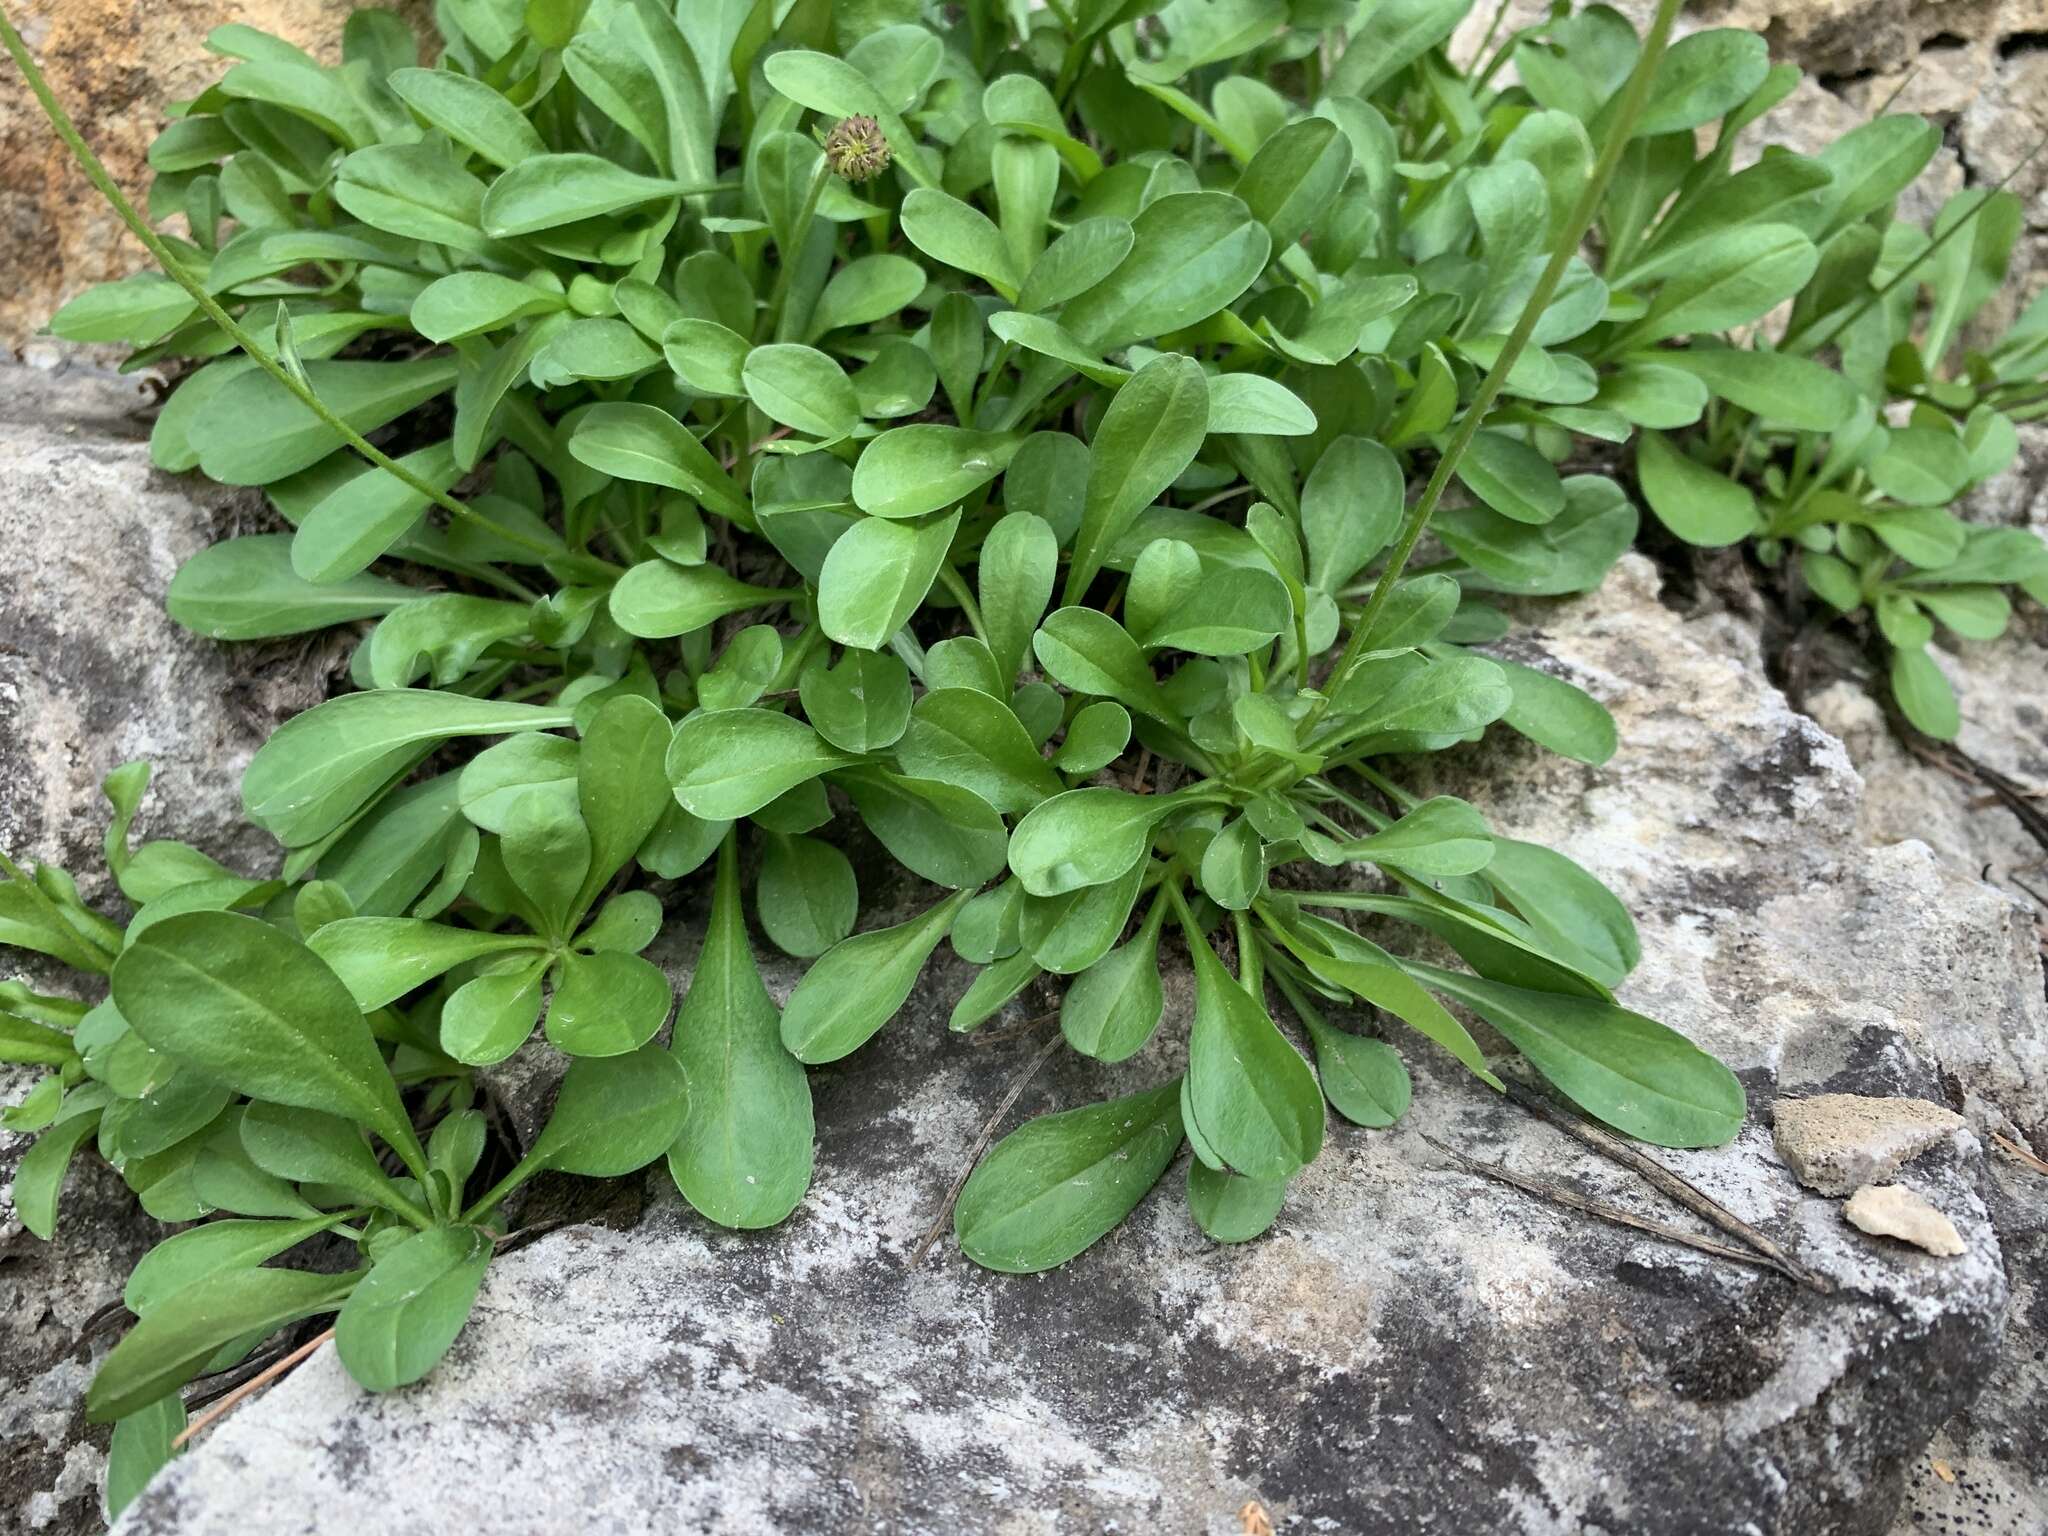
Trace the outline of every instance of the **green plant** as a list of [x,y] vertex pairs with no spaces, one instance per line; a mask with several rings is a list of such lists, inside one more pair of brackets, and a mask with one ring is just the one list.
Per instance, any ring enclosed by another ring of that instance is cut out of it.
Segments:
[[[1972,526],[1946,509],[2013,462],[2019,423],[2048,412],[2048,298],[2039,298],[2003,338],[1978,351],[1966,344],[1966,328],[2001,288],[2023,216],[2019,199],[1995,186],[1956,193],[1926,231],[1894,218],[1894,204],[1938,152],[1940,131],[1916,115],[1878,116],[1809,157],[1775,148],[1741,171],[1731,164],[1737,135],[1793,90],[1798,71],[1770,64],[1761,38],[1709,30],[1675,46],[1653,127],[1716,128],[1709,148],[1688,133],[1660,132],[1639,142],[1601,213],[1597,269],[1606,286],[1606,314],[1557,354],[1557,425],[1612,443],[1631,439],[1643,499],[1671,534],[1701,548],[1748,542],[1762,563],[1805,587],[1835,616],[1869,615],[1887,648],[1891,688],[1907,720],[1930,735],[1952,739],[1959,726],[1955,695],[1927,652],[1936,623],[1965,641],[1996,639],[2010,620],[2009,588],[2048,599],[2048,546],[2031,530]],[[1514,126],[1514,135],[1596,122],[1601,105],[1584,81],[1611,76],[1635,44],[1626,21],[1598,6],[1533,32],[1514,46],[1523,89],[1540,109]],[[1522,535],[1490,519],[1481,531],[1445,525],[1444,538],[1482,580],[1515,582]]]
[[[1952,740],[1961,725],[1954,690],[1928,653],[1936,624],[1968,642],[1997,639],[2012,619],[2010,590],[2048,601],[2048,544],[2029,529],[1971,525],[1947,509],[2011,464],[2019,448],[2016,424],[2048,411],[2048,299],[2039,299],[2006,335],[1982,352],[1961,347],[1962,330],[1999,289],[2020,220],[2020,205],[2009,192],[1973,190],[1952,197],[1927,233],[1877,212],[1856,217],[1865,199],[1812,199],[1797,231],[1811,242],[1810,278],[1794,292],[1790,321],[1775,343],[1640,357],[1641,368],[1677,368],[1682,388],[1700,397],[1669,412],[1673,427],[1689,412],[1699,423],[1688,442],[1646,430],[1637,443],[1637,466],[1646,501],[1668,528],[1689,542],[1713,547],[1748,539],[1763,563],[1800,582],[1836,616],[1869,617],[1887,650],[1890,688],[1907,721],[1928,735]],[[1933,127],[1915,118],[1881,118],[1837,142],[1845,163],[1894,164],[1881,189],[1917,172],[1939,141]],[[1814,179],[1814,162],[1784,156],[1785,184]],[[1839,373],[1812,361],[1823,346],[1836,349]]]
[[[1061,1028],[1086,1055],[1132,1058],[1160,1023],[1159,949],[1169,917],[1192,955],[1198,996],[1185,1073],[1140,1096],[1032,1122],[996,1148],[964,1189],[956,1225],[971,1257],[1004,1270],[1057,1264],[1111,1228],[1191,1140],[1190,1206],[1217,1238],[1254,1236],[1322,1142],[1325,1098],[1358,1124],[1390,1124],[1410,1093],[1398,1056],[1322,1013],[1360,1000],[1409,1023],[1497,1087],[1482,1045],[1440,998],[1467,1008],[1587,1111],[1648,1140],[1691,1147],[1733,1136],[1744,1098],[1725,1067],[1612,999],[1638,954],[1628,914],[1594,877],[1554,852],[1494,834],[1475,806],[1406,792],[1407,758],[1475,740],[1496,720],[1587,763],[1615,751],[1613,721],[1570,684],[1472,651],[1507,626],[1475,593],[1588,590],[1634,536],[1637,515],[1614,479],[1558,470],[1574,433],[1609,434],[1619,414],[1580,406],[1615,299],[1578,247],[1650,153],[1729,107],[1690,39],[1665,53],[1675,0],[1644,44],[1586,74],[1584,122],[1488,83],[1518,38],[1463,74],[1443,54],[1463,0],[1176,0],[1138,26],[1141,5],[446,0],[436,68],[387,14],[359,12],[333,69],[245,28],[215,34],[234,64],[157,142],[151,212],[186,219],[188,239],[149,238],[166,271],[93,290],[56,317],[59,335],[135,344],[134,364],[192,363],[151,437],[157,463],[261,488],[291,531],[230,539],[188,562],[167,597],[181,624],[227,641],[364,623],[347,692],[281,726],[243,778],[245,808],[286,850],[276,882],[183,866],[144,893],[126,931],[70,902],[52,870],[0,884],[0,908],[113,980],[98,1011],[30,998],[19,1037],[56,1069],[52,1125],[107,1107],[88,1020],[127,1031],[194,1095],[193,1123],[121,1169],[184,1168],[182,1219],[220,1210],[284,1225],[183,1243],[179,1280],[106,1366],[94,1411],[171,1416],[175,1388],[224,1345],[195,1320],[226,1307],[236,1339],[367,1293],[382,1354],[341,1353],[373,1387],[423,1372],[460,1326],[498,1202],[534,1166],[622,1173],[663,1152],[685,1197],[719,1223],[769,1226],[800,1201],[812,1170],[807,1064],[847,1056],[899,1012],[941,941],[981,968],[952,1020],[972,1029],[1044,975],[1068,977]],[[536,1032],[571,1059],[555,1131],[478,1195],[473,1071],[512,1055]],[[666,1051],[653,1044],[675,1000],[648,960],[665,888],[714,860],[710,927]],[[945,892],[903,924],[860,932],[853,864],[825,832],[842,806],[899,865]],[[297,1221],[358,1240],[371,1267],[342,1277],[256,1279]],[[747,866],[762,932],[813,967],[779,1011],[759,979],[741,908]],[[214,1196],[213,1169],[254,1159],[310,1206],[251,1211]],[[1379,940],[1441,939],[1470,971],[1400,957]],[[1310,1036],[1314,1072],[1267,1012],[1268,979]],[[280,1120],[336,1161],[257,1150]],[[636,1106],[606,1138],[576,1130],[630,1089]],[[1436,570],[1409,564],[1430,535],[1451,553]],[[246,991],[210,1034],[192,1023]],[[1440,507],[1454,480],[1480,505]]]
[[[469,1069],[445,1050],[450,998],[365,1001],[362,926],[391,920],[353,918],[344,884],[238,878],[189,846],[159,839],[130,850],[128,830],[149,781],[144,763],[110,774],[107,865],[135,911],[125,928],[88,906],[69,877],[49,865],[26,874],[10,862],[0,892],[0,938],[109,981],[110,996],[93,1007],[10,983],[0,994],[0,1059],[53,1068],[5,1118],[6,1129],[41,1132],[16,1169],[12,1199],[25,1226],[45,1239],[54,1231],[65,1168],[88,1139],[123,1176],[151,1217],[193,1225],[163,1240],[139,1261],[122,1294],[138,1321],[109,1354],[87,1393],[88,1416],[115,1424],[107,1497],[115,1513],[168,1455],[187,1418],[179,1389],[196,1376],[233,1371],[278,1328],[327,1313],[342,1361],[364,1386],[383,1391],[423,1377],[461,1330],[500,1234],[496,1211],[513,1190],[543,1170],[616,1177],[658,1159],[676,1143],[689,1098],[679,1058],[642,1040],[616,1054],[571,1063],[549,1120],[526,1153],[482,1193],[472,1193],[488,1144]],[[309,1244],[356,1262],[338,1272],[264,1267],[267,1260]],[[587,947],[645,925],[617,917],[620,897],[574,942]]]

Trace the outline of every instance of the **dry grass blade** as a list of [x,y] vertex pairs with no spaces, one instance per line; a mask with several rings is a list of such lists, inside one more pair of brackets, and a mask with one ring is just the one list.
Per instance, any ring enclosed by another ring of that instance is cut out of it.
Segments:
[[1797,1261],[1777,1242],[1678,1175],[1617,1136],[1565,1112],[1519,1084],[1509,1082],[1508,1093],[1512,1100],[1610,1159],[1634,1171],[1680,1205],[1747,1244],[1770,1261],[1781,1272],[1821,1294],[1831,1294],[1834,1288],[1830,1280]]
[[1018,1076],[995,1111],[984,1125],[966,1158],[962,1169],[949,1189],[935,1219],[905,1263],[906,1269],[913,1270],[919,1267],[930,1250],[940,1237],[969,1176],[1019,1097],[1064,1039],[1064,1035],[1054,1034],[1040,1048],[1025,1071]]
[[198,1418],[190,1423],[172,1442],[172,1450],[177,1450],[229,1412],[244,1399],[286,1374],[334,1336],[334,1329],[329,1327],[220,1399]]
[[2048,1163],[2025,1146],[2001,1134],[1994,1133],[1992,1139],[1996,1145],[2010,1156],[2039,1174],[2048,1175]]
[[1796,1281],[1801,1277],[1788,1271],[1782,1263],[1746,1248],[1740,1248],[1694,1234],[1556,1185],[1548,1184],[1513,1172],[1500,1165],[1485,1164],[1468,1157],[1435,1138],[1425,1135],[1423,1139],[1458,1165],[1462,1171],[1489,1178],[1555,1204],[1694,1249],[1702,1253],[1778,1273]]

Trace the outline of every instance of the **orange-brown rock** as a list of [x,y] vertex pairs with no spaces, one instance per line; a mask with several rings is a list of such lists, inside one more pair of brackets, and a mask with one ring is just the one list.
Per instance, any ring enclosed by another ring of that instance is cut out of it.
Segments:
[[[203,40],[215,26],[236,21],[279,35],[327,60],[338,56],[342,27],[356,0],[26,0],[8,8],[56,93],[123,188],[139,200],[147,185],[146,150],[164,122],[164,103],[193,96],[224,72],[228,62],[206,51]],[[12,64],[0,54],[0,347],[16,347],[39,330],[58,304],[89,285],[136,270],[146,259],[55,138]],[[418,0],[397,7],[417,26],[429,7]]]

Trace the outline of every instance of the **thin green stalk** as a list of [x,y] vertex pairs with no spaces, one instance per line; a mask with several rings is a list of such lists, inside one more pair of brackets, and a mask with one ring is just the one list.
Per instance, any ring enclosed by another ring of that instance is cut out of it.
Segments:
[[491,586],[518,601],[529,603],[541,601],[543,594],[490,566],[444,561],[445,566],[485,585]]
[[1870,116],[1875,118],[1885,116],[1892,107],[1917,78],[1919,71],[1917,66],[1907,73],[1879,107]]
[[522,1183],[541,1170],[539,1166],[529,1166],[528,1160],[521,1160],[503,1178],[463,1211],[460,1218],[460,1224],[475,1224],[504,1201]]
[[[1261,934],[1258,941],[1266,962],[1268,971],[1286,1002],[1306,1027],[1311,1017],[1323,1023],[1321,1011],[1308,1002],[1307,997],[1310,987],[1307,971],[1279,944]],[[1270,931],[1279,931],[1268,911],[1260,909],[1257,916]]]
[[1162,887],[1176,921],[1183,931],[1191,946],[1200,936],[1200,929],[1190,907],[1180,889],[1179,879],[1168,879]]
[[410,1224],[422,1231],[431,1230],[439,1224],[433,1212],[419,1205],[393,1188],[388,1190],[385,1197],[388,1208],[393,1209]]
[[1399,814],[1405,814],[1421,803],[1419,798],[1367,764],[1360,764],[1355,770],[1360,777],[1387,796]]
[[974,419],[960,425],[973,427],[987,405],[1014,350],[1014,344],[1004,340],[999,346],[988,370],[984,377],[977,398],[972,399],[971,406]]
[[1284,672],[1276,666],[1271,683],[1276,685],[1282,676],[1292,674],[1297,690],[1308,689],[1312,683],[1313,653],[1308,641],[1307,628],[1307,606],[1305,601],[1296,606],[1294,631],[1292,637],[1297,650],[1291,666]]
[[1738,479],[1744,472],[1748,455],[1755,443],[1760,431],[1761,417],[1751,414],[1742,428],[1740,440],[1736,445],[1727,474],[1728,478]]
[[56,133],[81,166],[88,179],[168,275],[189,293],[203,312],[256,363],[370,463],[450,513],[527,550],[551,559],[558,551],[543,542],[499,524],[421,478],[378,449],[322,403],[314,392],[257,343],[182,264],[176,255],[137,212],[56,99],[9,17],[0,9],[0,44],[13,59]]
[[775,286],[772,293],[769,312],[773,326],[772,334],[777,342],[788,342],[787,303],[795,271],[800,264],[823,192],[832,173],[829,160],[821,154],[794,229],[790,249],[781,253]]
[[1253,929],[1251,914],[1247,911],[1240,910],[1233,913],[1234,926],[1239,952],[1239,981],[1241,988],[1256,998],[1262,997],[1263,975],[1260,963],[1260,948]]
[[925,684],[925,653],[907,627],[896,632],[888,641],[889,648],[905,665],[920,685]]
[[1511,62],[1522,40],[1541,36],[1553,23],[1547,15],[1541,19],[1507,33],[1472,81],[1475,91],[1485,90],[1503,67]]
[[[1868,294],[1845,315],[1818,335],[1808,338],[1801,332],[1790,333],[1781,341],[1777,350],[1803,356],[1810,354],[1838,336],[1927,263],[1942,246],[1969,227],[1997,194],[2048,145],[2048,137],[2043,137],[1960,218],[1880,287]],[[1930,370],[1938,367],[1941,359],[1928,359]]]
[[1299,804],[1295,808],[1314,826],[1340,843],[1347,843],[1356,837],[1355,830],[1345,826],[1318,806],[1311,804]]
[[1609,183],[1647,103],[1650,86],[1669,39],[1682,0],[1661,0],[1637,63],[1624,88],[1599,158],[1543,273],[1492,368],[1488,371],[1452,440],[1441,457],[1328,681],[1323,700],[1311,710],[1305,725],[1314,724],[1363,654],[1366,638],[1438,506],[1452,476],[1560,284],[1572,259],[1597,215]]
[[939,581],[960,606],[975,636],[986,644],[987,636],[979,605],[956,568],[948,562],[941,565],[938,574]]
[[1073,27],[1069,25],[1070,42],[1062,60],[1061,68],[1056,79],[1053,93],[1063,116],[1070,105],[1071,95],[1077,84],[1079,75],[1092,46],[1092,40],[1073,35]]
[[[1485,33],[1471,55],[1474,61],[1487,58],[1511,8],[1512,0],[1499,0]],[[1474,82],[1477,87],[1484,87],[1505,60],[1505,47],[1500,55],[1496,55],[1484,66]]]

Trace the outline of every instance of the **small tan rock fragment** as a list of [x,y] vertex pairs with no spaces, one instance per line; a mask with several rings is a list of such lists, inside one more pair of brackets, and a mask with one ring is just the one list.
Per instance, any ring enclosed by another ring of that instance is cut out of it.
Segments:
[[1937,1256],[1956,1256],[1965,1253],[1965,1245],[1952,1222],[1918,1193],[1898,1185],[1871,1185],[1858,1189],[1844,1206],[1844,1215],[1851,1224],[1872,1235],[1893,1237],[1916,1245]]
[[1921,1099],[1869,1097],[1843,1093],[1780,1099],[1774,1107],[1776,1148],[1800,1182],[1822,1194],[1839,1197],[1866,1185],[1882,1183],[1904,1164],[1948,1138],[1965,1121],[1949,1109]]

